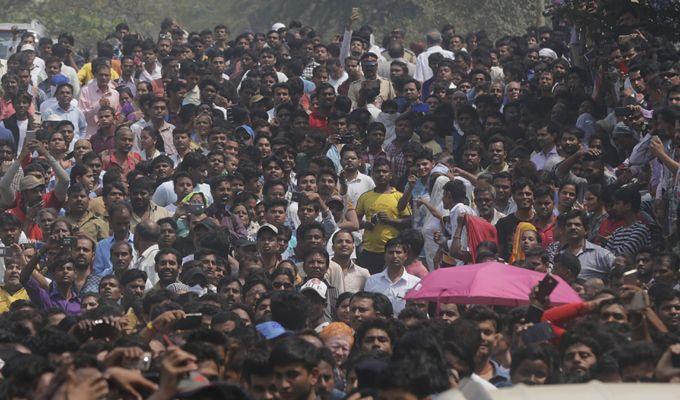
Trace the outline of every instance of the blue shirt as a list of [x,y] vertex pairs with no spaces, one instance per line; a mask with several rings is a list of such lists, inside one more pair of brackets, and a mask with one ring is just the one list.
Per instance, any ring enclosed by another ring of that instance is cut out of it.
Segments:
[[69,120],[73,124],[76,137],[76,139],[86,137],[87,122],[83,112],[78,109],[77,107],[71,106],[69,110],[67,111],[60,107],[58,103],[46,109],[43,114],[43,119],[47,120],[49,116],[56,115],[63,120]]
[[[113,269],[110,256],[112,246],[115,241],[114,237],[111,236],[98,242],[95,252],[95,258],[93,264],[93,274],[97,276],[105,276],[113,273]],[[132,247],[133,243],[133,235],[130,231],[127,241]],[[132,264],[136,258],[136,253],[133,246],[133,259]]]

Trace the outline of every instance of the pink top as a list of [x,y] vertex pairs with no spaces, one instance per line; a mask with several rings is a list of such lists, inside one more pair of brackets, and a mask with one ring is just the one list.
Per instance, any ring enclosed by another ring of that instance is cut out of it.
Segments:
[[414,262],[407,266],[406,267],[406,272],[412,275],[416,276],[421,279],[425,278],[428,274],[429,273],[428,269],[424,266],[420,260],[416,259]]
[[120,112],[119,94],[115,89],[115,85],[110,81],[106,91],[101,91],[97,85],[96,79],[94,79],[81,89],[80,95],[78,103],[78,107],[85,115],[87,123],[86,135],[88,139],[97,132],[98,128],[96,116],[100,106],[99,100],[104,97],[109,99],[110,106],[114,108],[116,115]]

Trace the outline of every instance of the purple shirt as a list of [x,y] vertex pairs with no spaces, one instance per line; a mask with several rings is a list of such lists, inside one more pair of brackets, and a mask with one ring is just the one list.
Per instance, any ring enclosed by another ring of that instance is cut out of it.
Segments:
[[31,277],[25,286],[24,286],[32,303],[42,311],[47,311],[51,309],[56,308],[63,310],[68,315],[79,315],[81,312],[81,300],[72,289],[72,297],[68,300],[64,299],[57,290],[53,281],[50,285],[49,291],[41,287],[35,279]]

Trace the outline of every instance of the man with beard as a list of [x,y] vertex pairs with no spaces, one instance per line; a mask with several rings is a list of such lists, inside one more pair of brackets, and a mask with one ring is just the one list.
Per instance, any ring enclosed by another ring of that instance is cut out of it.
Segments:
[[532,182],[524,178],[518,178],[512,185],[512,194],[517,210],[497,222],[496,226],[500,247],[500,254],[503,259],[509,259],[510,253],[512,246],[512,239],[517,225],[521,222],[532,222],[536,214],[533,209],[534,199],[534,191]]
[[481,334],[481,343],[474,358],[474,372],[482,378],[497,387],[506,387],[511,385],[510,380],[509,371],[494,360],[492,358],[498,344],[500,338],[501,326],[501,318],[496,312],[485,306],[475,306],[465,313],[464,318],[474,321],[478,324]]
[[232,189],[229,176],[221,175],[211,179],[209,183],[211,192],[213,199],[213,204],[209,206],[206,210],[207,215],[220,221],[220,225],[226,228],[233,239],[244,238],[247,236],[247,232],[240,218],[234,215],[230,212],[231,196]]
[[569,211],[559,216],[557,220],[557,227],[560,232],[564,232],[560,235],[559,252],[569,252],[574,255],[579,259],[581,266],[581,271],[578,277],[585,280],[592,278],[607,278],[611,272],[615,257],[610,251],[605,249],[586,240],[586,235],[587,219],[583,213],[578,211]]
[[482,150],[479,145],[472,143],[464,145],[462,151],[462,155],[460,169],[454,170],[471,182],[476,182],[476,178],[482,173],[481,162],[481,156]]
[[95,241],[91,238],[85,235],[81,235],[76,238],[75,243],[70,250],[75,269],[75,274],[74,287],[77,293],[97,293],[99,289],[99,284],[102,277],[93,275],[93,262],[95,255]]
[[493,174],[509,171],[509,166],[505,159],[507,159],[506,140],[503,136],[495,135],[488,140],[488,153],[490,160],[490,164],[483,171],[483,173],[489,173]]
[[80,232],[82,232],[98,241],[108,237],[109,227],[108,223],[94,214],[89,208],[90,199],[87,188],[82,183],[74,183],[69,188],[67,193],[68,197],[65,217],[73,226],[78,228]]
[[161,236],[161,227],[157,223],[148,220],[144,220],[137,225],[134,231],[133,242],[133,247],[138,255],[137,259],[131,268],[144,271],[147,275],[147,289],[151,288],[158,282],[159,278],[155,270],[155,258],[159,251],[159,240]]
[[158,282],[154,285],[154,289],[166,288],[169,285],[176,282],[181,271],[182,267],[182,256],[177,250],[165,248],[159,250],[155,257],[155,272],[159,278]]
[[496,197],[495,189],[490,185],[485,183],[481,183],[474,188],[474,202],[476,211],[480,217],[495,225],[500,219],[506,216],[502,213],[495,209],[494,205],[495,195]]
[[531,160],[536,166],[537,170],[549,170],[549,164],[552,164],[552,160],[560,157],[558,153],[556,143],[559,132],[559,127],[553,123],[544,123],[541,127],[537,127],[536,138],[540,147],[540,151],[534,151],[531,156]]
[[154,189],[154,183],[153,179],[146,177],[141,177],[133,181],[130,185],[130,203],[132,208],[131,223],[131,230],[134,230],[137,225],[143,221],[147,221],[156,222],[163,218],[172,217],[172,214],[166,209],[155,204],[151,199]]
[[596,340],[578,333],[570,333],[561,339],[560,346],[560,356],[562,363],[562,369],[568,383],[582,383],[587,382],[590,378],[590,373],[596,365],[601,355],[601,347]]

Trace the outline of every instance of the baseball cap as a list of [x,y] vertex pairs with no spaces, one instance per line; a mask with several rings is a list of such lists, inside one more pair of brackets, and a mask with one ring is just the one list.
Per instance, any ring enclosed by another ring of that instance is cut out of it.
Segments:
[[33,175],[25,175],[20,181],[20,191],[28,190],[33,189],[40,186],[45,185],[44,180]]
[[280,22],[279,22],[272,24],[271,30],[275,31],[279,31],[279,30],[287,28],[286,27],[286,25]]
[[317,278],[311,278],[300,287],[300,293],[307,291],[313,291],[317,293],[322,299],[326,300],[327,296],[328,286],[324,282]]
[[277,227],[271,224],[265,223],[259,228],[257,232],[257,236],[259,237],[261,232],[265,231],[263,230],[268,230],[272,232],[276,235],[278,235],[279,232]]
[[613,130],[612,135],[613,137],[629,135],[634,137],[635,132],[629,127],[620,121],[619,123],[617,123]]
[[51,87],[52,86],[60,86],[58,85],[69,83],[69,80],[65,75],[61,74],[55,74],[50,80]]
[[273,321],[266,321],[255,326],[257,332],[261,334],[264,338],[268,340],[272,340],[281,336],[290,334],[291,332],[285,329],[279,322]]
[[20,51],[35,51],[35,49],[34,45],[28,43],[21,46]]

